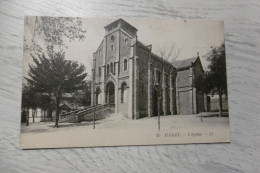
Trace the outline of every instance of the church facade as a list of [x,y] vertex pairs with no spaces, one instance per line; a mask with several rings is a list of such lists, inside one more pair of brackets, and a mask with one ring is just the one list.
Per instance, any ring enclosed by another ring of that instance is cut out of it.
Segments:
[[140,119],[138,118],[157,116],[159,112],[162,115],[171,115],[179,113],[180,103],[178,103],[176,92],[178,90],[176,82],[178,70],[171,64],[153,53],[151,45],[146,46],[137,39],[137,29],[122,19],[118,19],[105,27],[105,35],[96,52],[93,53],[93,66],[92,73],[93,77],[92,86],[92,105],[97,104],[110,104],[114,106],[116,115],[120,114],[131,119]]

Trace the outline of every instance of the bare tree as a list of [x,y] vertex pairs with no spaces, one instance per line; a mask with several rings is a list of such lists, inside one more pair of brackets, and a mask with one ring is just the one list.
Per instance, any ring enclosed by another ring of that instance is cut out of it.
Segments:
[[162,46],[160,46],[156,52],[156,54],[164,60],[165,60],[170,63],[173,64],[177,59],[180,55],[182,51],[182,48],[179,48],[176,43],[173,43],[169,45],[170,44],[164,43],[163,42]]
[[[163,45],[156,50],[156,55],[155,55],[158,59],[159,65],[156,66],[157,69],[162,72],[167,71],[171,74],[176,70],[173,65],[174,63],[180,55],[182,51],[182,48],[178,48],[176,43],[169,44],[165,43]],[[158,126],[158,130],[160,130],[160,121],[161,107],[162,97],[164,90],[164,89],[161,83],[163,82],[159,81],[158,82],[158,78],[162,78],[161,77],[157,75],[161,75],[154,72],[151,72],[151,79],[148,79],[148,77],[145,78],[146,75],[142,75],[142,77],[144,77],[146,81],[150,80],[154,81],[152,83],[152,87],[157,93],[157,106]],[[170,81],[170,77],[172,77],[169,75],[163,79],[166,84]],[[165,93],[170,91],[166,90],[164,94],[166,95],[170,95],[170,93]]]

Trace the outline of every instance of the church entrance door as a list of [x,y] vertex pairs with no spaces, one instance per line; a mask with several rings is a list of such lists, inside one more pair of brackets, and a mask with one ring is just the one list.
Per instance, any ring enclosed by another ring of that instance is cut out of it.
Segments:
[[108,82],[106,86],[106,103],[110,103],[114,104],[115,102],[115,87],[113,82]]

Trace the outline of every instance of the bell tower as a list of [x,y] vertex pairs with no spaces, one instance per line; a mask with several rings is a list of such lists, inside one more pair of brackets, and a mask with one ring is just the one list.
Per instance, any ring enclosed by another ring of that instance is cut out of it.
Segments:
[[119,19],[115,21],[104,27],[105,29],[105,34],[106,36],[120,29],[124,30],[124,31],[132,37],[135,37],[137,33],[137,29],[122,19]]

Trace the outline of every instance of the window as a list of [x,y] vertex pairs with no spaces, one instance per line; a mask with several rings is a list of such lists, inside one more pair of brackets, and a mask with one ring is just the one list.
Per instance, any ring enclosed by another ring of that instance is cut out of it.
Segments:
[[155,78],[156,84],[160,84],[161,78],[161,72],[159,70],[155,70]]
[[109,63],[107,66],[107,76],[109,73]]
[[127,45],[128,39],[126,36],[124,39],[124,44]]
[[114,45],[111,45],[111,51],[115,50],[114,49]]
[[101,68],[100,66],[98,70],[99,76],[100,78],[101,76]]
[[113,68],[114,70],[113,66],[113,63],[111,61],[110,66],[110,72],[113,73]]
[[99,50],[98,54],[101,55],[101,50]]
[[157,71],[157,80],[159,84],[161,80],[161,72],[159,71]]
[[115,39],[116,38],[112,35],[110,38],[110,41],[114,41]]
[[174,77],[171,77],[172,87],[174,87]]
[[121,85],[121,103],[126,103],[127,101],[127,86],[125,82]]
[[125,59],[124,62],[124,71],[127,70],[127,59]]

